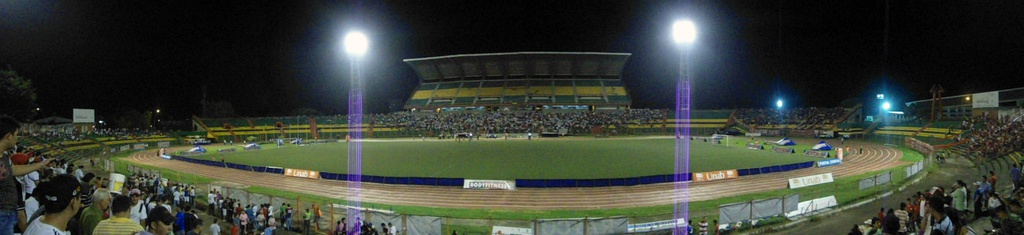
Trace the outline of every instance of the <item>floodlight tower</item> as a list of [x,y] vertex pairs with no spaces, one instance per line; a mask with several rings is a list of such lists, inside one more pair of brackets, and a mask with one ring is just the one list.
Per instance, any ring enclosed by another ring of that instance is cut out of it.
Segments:
[[[674,41],[680,49],[680,62],[677,83],[675,118],[686,123],[691,123],[690,118],[690,114],[693,107],[691,100],[691,79],[688,72],[688,62],[687,58],[689,51],[689,47],[696,41],[697,31],[695,24],[689,20],[681,20],[675,22],[672,26],[672,34]],[[690,145],[691,131],[688,125],[684,126],[677,124],[675,130],[676,141],[675,158],[675,168],[674,181],[675,189],[674,212],[673,214],[675,219],[688,219],[689,215],[689,188],[687,176],[690,170]],[[685,227],[676,223],[673,230],[673,234],[685,234]]]
[[348,134],[346,138],[348,145],[347,161],[348,165],[348,184],[350,195],[346,200],[350,206],[357,208],[361,208],[361,194],[362,154],[361,150],[363,101],[362,88],[363,83],[360,76],[360,68],[359,63],[368,50],[369,42],[366,36],[362,32],[355,31],[347,34],[344,38],[344,49],[351,63],[350,78],[349,80],[350,86],[348,105]]

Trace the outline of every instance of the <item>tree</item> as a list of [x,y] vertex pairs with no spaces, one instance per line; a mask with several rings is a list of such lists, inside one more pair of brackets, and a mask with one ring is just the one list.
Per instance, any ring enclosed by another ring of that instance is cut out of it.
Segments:
[[37,105],[36,100],[37,96],[30,80],[17,74],[9,64],[6,69],[0,69],[0,102],[4,103],[0,107],[0,114],[9,115],[21,121],[29,121],[35,118]]
[[114,120],[113,126],[120,128],[133,129],[135,128],[144,129],[148,128],[149,122],[149,114],[143,113],[137,110],[128,110],[116,114]]

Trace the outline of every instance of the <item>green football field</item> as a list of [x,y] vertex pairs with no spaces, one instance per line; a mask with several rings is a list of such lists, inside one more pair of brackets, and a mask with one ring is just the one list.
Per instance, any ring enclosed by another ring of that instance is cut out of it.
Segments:
[[[588,179],[633,177],[668,174],[674,174],[674,155],[675,143],[673,139],[621,139],[567,138],[563,139],[525,140],[491,140],[464,142],[449,140],[363,142],[362,147],[363,174],[381,176],[458,178],[479,179]],[[335,173],[347,173],[348,143],[331,143],[304,146],[264,144],[261,151],[242,151],[231,153],[217,153],[216,149],[233,148],[229,146],[213,145],[206,147],[210,152],[195,158],[219,161],[222,157],[228,162],[257,166],[271,166],[312,170]],[[771,146],[766,146],[767,150],[750,150],[745,148],[745,139],[732,139],[729,146],[693,141],[691,147],[691,172],[697,172],[770,166],[820,160],[816,158],[803,156],[799,153],[811,147],[808,141],[796,147],[798,154],[780,154],[770,151]]]

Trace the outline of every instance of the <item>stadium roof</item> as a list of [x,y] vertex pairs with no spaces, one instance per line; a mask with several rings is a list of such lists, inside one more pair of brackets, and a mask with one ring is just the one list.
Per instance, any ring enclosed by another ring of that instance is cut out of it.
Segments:
[[631,53],[572,52],[511,52],[509,53],[467,54],[408,59],[402,60],[413,68],[422,82],[440,82],[451,81],[521,79],[528,78],[553,79],[621,79],[622,69]]

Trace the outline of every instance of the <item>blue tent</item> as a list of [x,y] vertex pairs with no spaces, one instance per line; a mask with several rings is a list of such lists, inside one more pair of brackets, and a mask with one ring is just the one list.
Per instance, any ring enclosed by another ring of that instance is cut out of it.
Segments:
[[784,138],[776,142],[777,145],[782,146],[789,146],[796,145],[796,143],[790,139],[788,138]]
[[825,141],[822,141],[820,142],[811,149],[816,150],[828,151],[833,150],[832,146],[828,145]]
[[206,149],[202,148],[201,146],[197,144],[195,147],[189,150],[187,151],[189,152],[207,153]]

